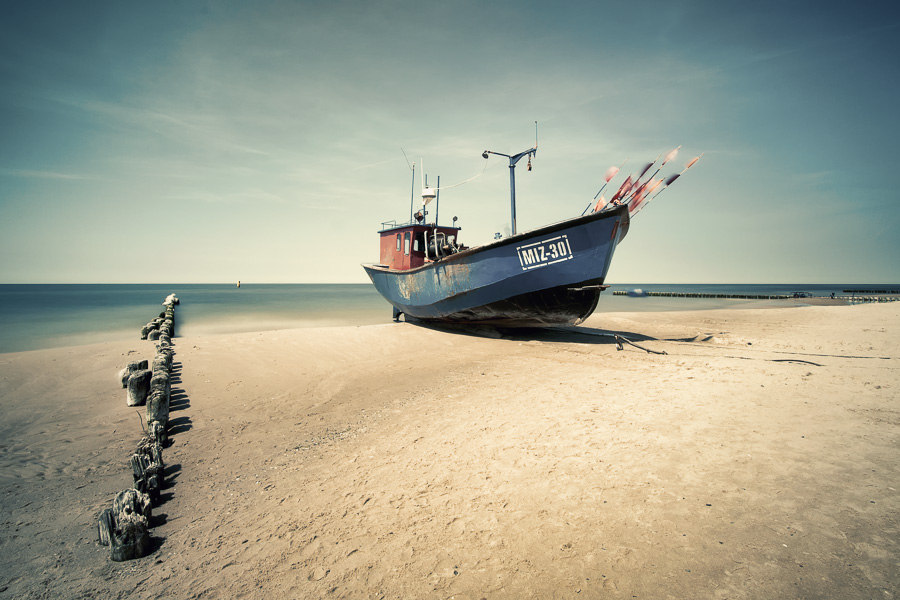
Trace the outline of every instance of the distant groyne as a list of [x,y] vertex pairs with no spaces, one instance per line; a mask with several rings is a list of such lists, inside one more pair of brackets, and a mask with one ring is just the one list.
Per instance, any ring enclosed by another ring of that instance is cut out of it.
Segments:
[[[613,291],[613,295],[622,296],[645,297],[692,298],[725,299],[775,300],[832,299],[830,296],[821,296],[786,294],[742,294],[704,293],[626,290]],[[853,302],[890,302],[900,300],[900,291],[862,290],[844,290],[845,296],[834,296],[833,299]]]

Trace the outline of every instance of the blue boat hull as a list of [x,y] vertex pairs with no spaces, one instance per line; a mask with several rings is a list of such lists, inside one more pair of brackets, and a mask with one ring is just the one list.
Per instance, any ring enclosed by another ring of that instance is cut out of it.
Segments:
[[381,265],[363,265],[376,288],[395,307],[395,312],[420,320],[522,326],[573,324],[586,319],[595,309],[616,246],[628,230],[629,218],[626,206],[573,219],[500,240],[487,245],[462,251],[440,260],[411,270],[394,270]]

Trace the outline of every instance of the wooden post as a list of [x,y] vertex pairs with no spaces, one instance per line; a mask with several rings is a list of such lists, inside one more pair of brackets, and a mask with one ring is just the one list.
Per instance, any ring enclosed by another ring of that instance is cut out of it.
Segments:
[[153,359],[151,369],[155,372],[168,372],[168,356],[164,353],[160,352],[155,355]]
[[134,489],[148,495],[153,503],[158,503],[160,490],[163,482],[164,466],[162,458],[162,447],[154,438],[146,437],[141,440],[131,459],[133,474]]
[[148,432],[150,437],[151,437],[163,447],[168,441],[166,428],[160,421],[152,421],[148,423]]
[[154,438],[159,440],[161,444],[167,443],[167,428],[169,416],[169,404],[165,392],[161,391],[155,391],[148,397],[147,404],[147,422],[150,424],[156,423],[160,431],[150,431]]
[[150,370],[142,370],[132,373],[128,381],[127,406],[138,406],[144,404],[150,389],[150,384],[152,373]]
[[112,509],[105,509],[98,518],[98,535],[101,545],[110,545],[110,558],[115,561],[123,561],[145,556],[149,547],[149,520],[151,516],[151,503],[148,495],[133,489],[128,489],[119,493],[114,500]]
[[129,362],[127,366],[119,372],[119,377],[121,380],[123,388],[127,388],[128,380],[132,374],[138,371],[148,369],[149,365],[148,360],[143,360],[141,361],[135,361]]
[[162,371],[154,371],[150,383],[149,395],[151,395],[155,392],[161,392],[165,397],[165,403],[168,405],[171,392],[170,382],[167,369]]
[[115,526],[112,508],[107,508],[102,511],[98,520],[98,535],[100,545],[109,546],[111,541],[112,532],[114,531]]

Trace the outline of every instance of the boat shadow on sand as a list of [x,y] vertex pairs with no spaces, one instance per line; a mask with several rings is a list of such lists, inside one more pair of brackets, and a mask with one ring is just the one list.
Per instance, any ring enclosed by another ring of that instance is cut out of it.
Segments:
[[475,325],[421,322],[410,319],[408,323],[423,328],[455,334],[525,342],[530,341],[579,344],[621,344],[621,339],[630,342],[665,341],[658,338],[635,332],[602,329],[589,327],[577,326],[523,327],[512,328],[487,325]]

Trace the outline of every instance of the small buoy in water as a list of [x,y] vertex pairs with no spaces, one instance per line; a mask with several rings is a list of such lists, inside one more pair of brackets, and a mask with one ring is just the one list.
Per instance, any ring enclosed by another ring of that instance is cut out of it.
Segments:
[[240,288],[241,286],[241,284],[239,280],[237,283],[237,287]]

